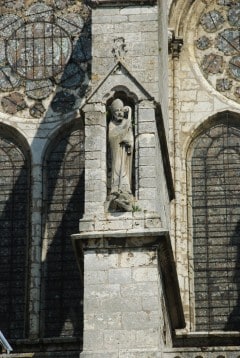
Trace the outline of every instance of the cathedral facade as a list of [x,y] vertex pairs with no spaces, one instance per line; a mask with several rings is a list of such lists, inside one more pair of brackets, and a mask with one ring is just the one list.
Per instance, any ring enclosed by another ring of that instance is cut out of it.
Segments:
[[[112,358],[239,358],[240,318],[240,219],[240,191],[238,187],[240,168],[240,2],[233,0],[92,0],[85,3],[78,0],[7,0],[1,1],[0,34],[0,330],[13,349],[11,355],[15,357]],[[1,340],[3,358],[7,346]]]

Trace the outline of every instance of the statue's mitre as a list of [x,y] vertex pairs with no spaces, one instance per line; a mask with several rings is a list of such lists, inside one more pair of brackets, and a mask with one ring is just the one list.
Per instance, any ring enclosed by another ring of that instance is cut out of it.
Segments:
[[111,106],[111,110],[114,111],[120,108],[123,108],[124,106],[123,102],[121,102],[123,101],[119,99],[115,99],[112,103]]

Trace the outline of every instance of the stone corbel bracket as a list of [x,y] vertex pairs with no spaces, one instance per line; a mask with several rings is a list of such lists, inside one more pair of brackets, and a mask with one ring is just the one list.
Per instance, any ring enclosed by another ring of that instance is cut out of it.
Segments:
[[180,37],[175,36],[175,34],[174,30],[169,30],[168,33],[168,50],[170,55],[171,53],[172,57],[178,59],[180,55],[183,44],[183,39]]

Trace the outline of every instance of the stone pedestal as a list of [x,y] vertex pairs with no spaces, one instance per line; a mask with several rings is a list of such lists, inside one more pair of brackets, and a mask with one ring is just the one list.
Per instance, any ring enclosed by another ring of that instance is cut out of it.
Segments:
[[[84,267],[84,342],[81,358],[90,357],[95,358],[106,357],[113,358],[162,357],[163,348],[171,338],[171,333],[172,328],[182,327],[184,322],[181,307],[175,268],[172,255],[170,242],[167,233],[164,229],[143,227],[147,220],[142,212],[142,224],[140,228],[129,228],[123,229],[120,224],[127,220],[117,219],[121,229],[105,230],[84,232],[72,236],[75,249],[80,265],[83,257]],[[131,216],[134,222],[134,213],[126,213],[125,215]],[[166,300],[172,306],[166,308]],[[105,229],[110,221],[105,220]],[[169,282],[167,286],[165,276]]]

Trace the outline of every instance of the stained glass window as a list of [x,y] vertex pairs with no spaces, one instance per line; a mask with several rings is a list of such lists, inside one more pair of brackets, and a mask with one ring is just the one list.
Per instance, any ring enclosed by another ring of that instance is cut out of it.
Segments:
[[84,197],[84,136],[82,127],[65,134],[59,139],[49,155],[46,164],[46,214],[45,237],[43,249],[46,252],[44,258],[43,283],[43,303],[44,337],[71,336],[80,336],[82,328],[82,297],[83,291],[76,259],[74,254],[70,235],[79,232],[79,220],[83,213]]
[[198,137],[195,143],[192,159],[192,185],[193,243],[195,298],[196,331],[214,330],[240,330],[240,188],[239,184],[240,170],[240,127],[233,126],[227,122],[215,125]]
[[30,187],[28,162],[21,148],[10,138],[5,138],[2,134],[0,137],[0,168],[1,172],[0,179],[0,328],[4,334],[8,339],[17,339],[24,338],[25,334],[26,312],[26,301],[27,295],[26,284],[28,263],[27,260],[28,247],[29,213],[29,191]]

